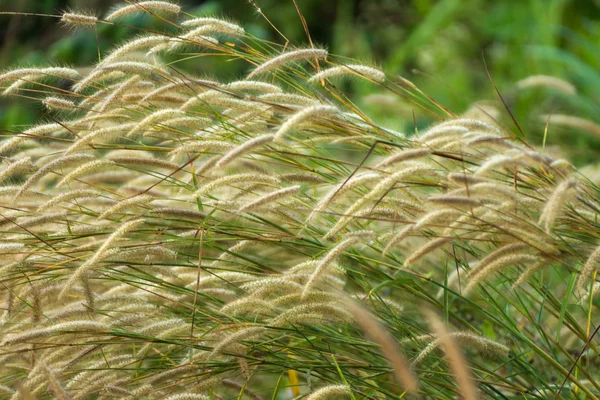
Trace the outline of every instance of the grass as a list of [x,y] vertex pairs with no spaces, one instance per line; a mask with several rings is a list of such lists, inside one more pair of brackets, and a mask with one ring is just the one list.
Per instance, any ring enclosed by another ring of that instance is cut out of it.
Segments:
[[[4,165],[0,173],[2,317],[0,335],[0,393],[7,398],[256,399],[391,398],[598,399],[596,316],[599,189],[567,160],[529,142],[529,130],[509,129],[510,113],[475,107],[465,114],[453,112],[405,77],[334,55],[315,45],[302,47],[260,39],[231,22],[176,12],[177,5],[144,1],[136,7],[126,3],[120,11],[148,15],[160,27],[145,33],[153,39],[124,42],[92,67],[9,70],[0,75],[5,95],[37,101],[47,107],[47,121],[20,131],[15,126],[0,144]],[[347,79],[371,86],[370,92],[408,105],[407,119],[436,121],[430,126],[403,133],[377,122],[359,106],[363,99],[344,92]],[[229,80],[191,74],[183,66],[209,58],[238,65],[245,75]],[[118,23],[120,17],[92,20],[67,14],[63,23],[84,22],[83,30]],[[423,29],[436,24],[456,2],[442,2]],[[537,76],[540,86],[568,87],[568,83]]]

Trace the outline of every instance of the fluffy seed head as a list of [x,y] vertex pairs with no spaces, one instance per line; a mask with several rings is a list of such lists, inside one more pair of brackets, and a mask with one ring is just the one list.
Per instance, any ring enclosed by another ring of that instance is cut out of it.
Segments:
[[215,164],[215,168],[218,169],[222,167],[231,162],[245,153],[255,148],[269,143],[274,140],[274,135],[270,134],[266,134],[249,140],[240,145],[232,150],[226,154]]
[[61,17],[61,21],[66,25],[75,27],[79,27],[81,26],[86,27],[95,26],[98,21],[97,16],[80,13],[64,12]]
[[274,137],[274,140],[281,140],[291,129],[299,127],[304,121],[316,118],[325,118],[340,112],[336,107],[325,105],[319,105],[317,106],[307,107],[289,117],[280,127],[277,131]]
[[516,86],[520,89],[524,89],[534,87],[547,87],[552,88],[569,95],[575,95],[577,92],[576,88],[570,83],[566,81],[556,77],[545,75],[533,75],[521,80],[516,82]]
[[77,107],[73,101],[57,97],[52,96],[44,99],[43,103],[48,109],[65,110],[72,110]]
[[301,49],[285,53],[275,57],[260,65],[248,75],[248,79],[251,79],[256,76],[270,71],[290,62],[297,61],[315,59],[325,59],[328,55],[327,50],[321,49],[314,49]]
[[144,219],[137,219],[139,220],[134,220],[123,223],[113,234],[111,234],[94,255],[94,256],[77,268],[72,274],[65,285],[58,298],[63,298],[72,288],[73,284],[82,277],[89,271],[95,267],[105,256],[108,249],[119,239],[128,232],[138,227],[144,223]]
[[300,191],[300,186],[296,185],[273,192],[261,197],[250,203],[245,205],[238,210],[238,213],[251,211],[264,205],[268,204],[285,197],[290,196]]
[[124,210],[133,207],[146,205],[154,200],[154,196],[144,195],[139,195],[131,198],[122,200],[108,209],[98,216],[98,219],[106,219],[111,216]]
[[120,17],[126,15],[136,12],[148,12],[153,13],[157,12],[162,13],[179,14],[181,10],[180,6],[169,2],[163,1],[141,1],[136,3],[120,7],[108,15],[106,16],[106,20],[112,20]]
[[541,213],[538,223],[543,226],[546,233],[550,233],[556,219],[561,212],[564,205],[569,199],[570,192],[577,186],[577,182],[573,180],[565,180],[558,185],[557,185]]
[[586,284],[588,284],[590,278],[597,265],[600,260],[600,246],[595,249],[591,253],[581,270],[579,278],[578,277],[576,288],[578,292],[581,292],[584,288]]
[[305,400],[324,400],[329,399],[333,397],[345,397],[349,395],[350,391],[350,387],[346,385],[331,385],[324,387],[320,388],[311,393]]
[[386,78],[385,73],[372,67],[354,64],[338,66],[323,70],[320,72],[312,76],[308,81],[312,83],[317,83],[324,79],[328,79],[346,75],[351,75],[360,76],[376,82],[383,82]]

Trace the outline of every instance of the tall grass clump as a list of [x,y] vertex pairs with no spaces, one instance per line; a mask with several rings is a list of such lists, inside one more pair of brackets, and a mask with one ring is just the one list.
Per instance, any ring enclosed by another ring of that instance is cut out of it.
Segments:
[[[47,109],[46,121],[3,135],[0,147],[1,252],[0,393],[6,399],[214,399],[369,398],[496,399],[600,398],[598,367],[596,276],[600,255],[600,190],[567,162],[529,145],[522,136],[490,118],[476,119],[451,112],[403,78],[369,65],[348,63],[317,46],[280,45],[258,39],[231,21],[183,13],[178,5],[161,1],[127,2],[103,18],[71,12],[62,15],[63,23],[83,29],[115,23],[130,13],[147,13],[165,24],[164,33],[155,30],[116,47],[92,67],[16,67],[0,74],[4,95],[34,97]],[[381,92],[402,98],[415,110],[433,121],[425,131],[401,133],[372,121],[339,87],[344,78],[364,80]],[[248,74],[227,81],[189,74],[177,62],[204,57],[243,63]]]

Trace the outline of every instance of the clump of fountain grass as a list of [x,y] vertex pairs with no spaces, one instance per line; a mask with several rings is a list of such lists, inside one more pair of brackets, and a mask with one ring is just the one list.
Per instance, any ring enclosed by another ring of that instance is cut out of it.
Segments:
[[[91,28],[131,13],[147,13],[178,29],[177,34],[152,32],[120,45],[85,74],[77,68],[18,68],[0,73],[4,95],[37,95],[52,115],[49,120],[2,138],[0,264],[2,310],[0,391],[3,398],[124,399],[325,398],[457,398],[545,398],[581,394],[597,400],[600,389],[595,363],[599,351],[592,330],[597,311],[592,301],[600,235],[598,188],[575,172],[567,161],[551,157],[518,140],[503,126],[452,114],[405,79],[367,65],[342,63],[323,48],[278,46],[253,37],[232,22],[206,16],[177,17],[179,6],[162,0],[125,4],[104,18],[70,12],[61,17],[65,24]],[[417,135],[406,134],[378,125],[355,106],[333,83],[347,76],[366,80],[383,92],[401,97],[439,121]],[[182,58],[224,56],[247,63],[248,74],[227,83],[193,76],[162,60],[169,53]]]

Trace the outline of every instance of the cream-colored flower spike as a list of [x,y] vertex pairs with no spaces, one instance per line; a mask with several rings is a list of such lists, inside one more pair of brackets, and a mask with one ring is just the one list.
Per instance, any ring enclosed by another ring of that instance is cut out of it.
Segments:
[[61,21],[66,25],[76,27],[82,26],[85,27],[91,27],[95,26],[98,22],[98,18],[95,16],[82,13],[66,12],[61,15]]
[[312,76],[308,81],[312,83],[317,83],[325,79],[329,79],[341,76],[353,76],[351,75],[362,77],[377,82],[383,82],[386,78],[385,73],[375,68],[367,66],[354,64],[348,64],[350,65],[345,65],[333,67],[324,70]]
[[271,59],[260,65],[248,75],[248,79],[251,79],[259,75],[276,69],[290,62],[315,59],[325,59],[328,55],[327,50],[321,49],[314,49],[301,49],[284,53]]
[[97,265],[105,256],[108,250],[113,246],[115,242],[130,231],[142,225],[144,221],[143,219],[138,219],[123,223],[114,233],[107,238],[102,245],[96,252],[93,257],[88,260],[80,266],[71,274],[59,296],[59,298],[64,298],[72,288],[73,284],[86,275],[91,270],[97,266]]
[[306,400],[327,400],[333,397],[339,398],[342,397],[349,397],[350,391],[350,387],[346,385],[329,385],[316,390],[306,397]]
[[164,1],[141,1],[118,8],[105,17],[106,20],[112,20],[136,12],[149,12],[153,13],[157,12],[161,13],[178,14],[182,11],[179,5]]
[[577,182],[573,180],[565,180],[558,185],[557,185],[541,213],[538,223],[543,226],[546,233],[550,233],[557,218],[561,213],[564,206],[570,197],[570,192],[576,188]]
[[315,106],[307,107],[294,114],[287,119],[285,121],[280,127],[275,134],[273,140],[278,141],[282,140],[285,135],[292,129],[297,129],[301,126],[303,122],[308,121],[312,122],[319,119],[331,117],[340,111],[335,107],[327,105],[319,105]]
[[533,75],[516,82],[516,87],[522,90],[523,89],[535,87],[545,87],[552,88],[569,95],[574,95],[577,93],[577,89],[570,83],[562,79],[553,76],[543,75]]

